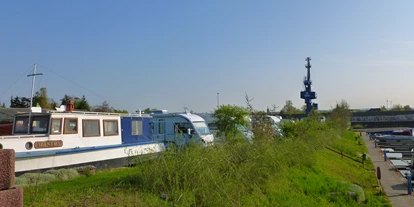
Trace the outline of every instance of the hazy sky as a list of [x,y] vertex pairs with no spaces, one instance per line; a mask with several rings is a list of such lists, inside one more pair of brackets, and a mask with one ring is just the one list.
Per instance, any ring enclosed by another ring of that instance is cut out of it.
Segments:
[[38,71],[44,74],[36,79],[36,90],[46,86],[50,97],[58,101],[66,94],[80,96],[85,95],[92,106],[106,100],[116,108],[132,111],[149,107],[180,111],[186,106],[197,112],[211,111],[217,105],[217,93],[220,93],[220,104],[244,105],[244,94],[254,97],[253,104],[256,109],[265,109],[273,104],[282,108],[286,100],[292,100],[295,106],[300,107],[305,103],[300,98],[300,92],[303,88],[303,79],[306,74],[305,57],[311,56],[313,89],[317,92],[320,109],[328,109],[343,98],[353,108],[366,108],[384,106],[388,98],[393,104],[414,105],[414,32],[413,15],[414,1],[347,0],[349,1],[244,1],[240,0],[194,1],[102,1],[79,1],[4,1],[0,3],[0,101],[9,104],[10,96],[30,96],[31,79],[25,76],[30,73],[34,63],[39,64]]

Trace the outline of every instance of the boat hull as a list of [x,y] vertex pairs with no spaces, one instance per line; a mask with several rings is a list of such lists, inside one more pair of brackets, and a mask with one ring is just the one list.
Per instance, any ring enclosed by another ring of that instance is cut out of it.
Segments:
[[64,150],[58,150],[54,152],[40,152],[32,154],[24,153],[16,153],[15,168],[16,174],[21,174],[26,172],[30,172],[37,171],[35,172],[44,171],[50,169],[65,168],[88,165],[92,164],[96,167],[114,167],[132,164],[139,159],[135,157],[152,155],[156,154],[164,150],[164,144],[160,142],[152,142],[150,143],[146,143],[123,145],[118,145],[96,148],[92,148]]

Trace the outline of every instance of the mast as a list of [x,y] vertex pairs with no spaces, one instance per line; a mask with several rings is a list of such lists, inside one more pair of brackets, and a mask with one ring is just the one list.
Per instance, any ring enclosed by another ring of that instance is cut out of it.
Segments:
[[32,82],[31,95],[30,104],[29,109],[30,107],[29,114],[28,129],[27,133],[30,134],[31,117],[32,112],[33,100],[34,90],[35,80],[35,76],[40,75],[44,75],[41,73],[36,74],[36,64],[34,64],[33,74],[30,74],[26,76],[28,77],[32,76]]

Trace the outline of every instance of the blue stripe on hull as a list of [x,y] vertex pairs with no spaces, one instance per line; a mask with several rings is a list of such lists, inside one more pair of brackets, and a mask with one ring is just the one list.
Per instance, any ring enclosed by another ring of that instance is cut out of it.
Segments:
[[88,147],[78,148],[64,149],[54,150],[37,151],[29,152],[19,152],[15,153],[15,158],[17,159],[21,158],[38,157],[47,156],[60,155],[71,154],[87,152],[103,150],[127,147],[144,145],[149,144],[153,144],[162,143],[164,142],[154,141],[148,141],[150,142],[145,142],[126,144],[109,145],[105,146]]

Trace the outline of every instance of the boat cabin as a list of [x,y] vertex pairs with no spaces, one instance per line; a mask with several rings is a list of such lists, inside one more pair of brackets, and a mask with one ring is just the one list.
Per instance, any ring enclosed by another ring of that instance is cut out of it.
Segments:
[[3,148],[13,149],[17,152],[23,152],[62,149],[100,146],[122,144],[120,129],[120,114],[112,113],[91,112],[71,111],[43,111],[38,107],[32,107],[32,113],[19,114],[15,116],[13,125],[12,136],[0,136],[0,147]]

